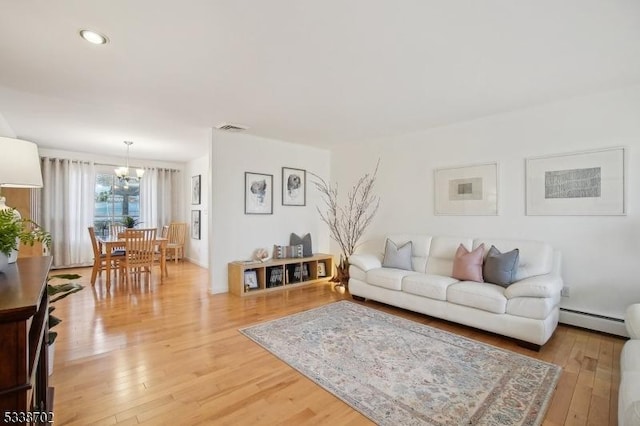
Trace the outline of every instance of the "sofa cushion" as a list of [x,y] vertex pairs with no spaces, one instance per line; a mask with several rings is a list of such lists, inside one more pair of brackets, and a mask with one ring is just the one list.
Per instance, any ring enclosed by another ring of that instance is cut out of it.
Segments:
[[407,242],[400,246],[397,246],[394,242],[387,238],[385,245],[385,252],[382,264],[383,267],[407,270],[413,270],[412,265],[412,241]]
[[470,281],[483,282],[482,272],[482,268],[484,252],[484,245],[482,245],[470,252],[465,248],[463,244],[460,244],[457,249],[454,257],[452,277],[462,281]]
[[504,295],[504,288],[497,285],[486,283],[481,283],[466,281],[452,284],[447,288],[447,301],[460,305],[475,308],[494,313],[501,314],[506,312],[507,299]]
[[446,276],[427,274],[420,274],[418,275],[410,275],[403,278],[402,283],[402,289],[404,292],[433,299],[445,301],[447,300],[447,290],[448,286],[458,282],[456,279]]
[[402,282],[403,278],[409,275],[417,275],[418,273],[411,271],[389,268],[380,268],[367,271],[366,276],[366,280],[369,284],[380,287],[400,291],[402,288]]
[[487,254],[483,267],[483,277],[484,281],[506,287],[514,282],[519,262],[519,251],[517,248],[505,253],[501,253],[493,244]]
[[547,274],[551,272],[554,264],[554,255],[552,247],[549,244],[537,241],[525,240],[491,239],[473,239],[473,249],[483,243],[487,247],[493,245],[500,248],[504,252],[519,248],[519,261],[518,268],[516,272],[515,279],[517,281],[533,276]]
[[429,274],[445,276],[451,276],[453,266],[453,262],[457,248],[462,244],[467,248],[471,250],[473,241],[472,239],[460,237],[446,237],[433,237],[430,244],[428,259],[426,266],[426,273]]

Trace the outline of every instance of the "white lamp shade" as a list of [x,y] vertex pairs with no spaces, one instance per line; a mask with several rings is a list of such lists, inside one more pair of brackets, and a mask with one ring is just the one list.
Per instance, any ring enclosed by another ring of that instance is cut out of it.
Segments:
[[43,186],[42,176],[38,148],[35,143],[12,138],[0,137],[0,187],[28,188],[39,188]]

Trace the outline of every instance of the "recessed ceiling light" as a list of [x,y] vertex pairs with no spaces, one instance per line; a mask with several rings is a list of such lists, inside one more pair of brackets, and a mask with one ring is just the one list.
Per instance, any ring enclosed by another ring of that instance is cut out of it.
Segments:
[[105,44],[108,42],[108,38],[105,36],[101,34],[91,30],[81,30],[79,33],[82,38],[91,43],[100,45],[101,44]]

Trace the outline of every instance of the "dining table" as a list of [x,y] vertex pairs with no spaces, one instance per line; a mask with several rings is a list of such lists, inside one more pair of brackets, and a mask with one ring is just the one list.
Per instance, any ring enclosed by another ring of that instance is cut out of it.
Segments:
[[[111,265],[111,255],[114,250],[125,248],[125,239],[123,238],[123,234],[115,235],[110,235],[104,236],[96,236],[96,239],[101,249],[104,248],[105,258],[106,265]],[[160,251],[160,268],[161,272],[160,276],[162,281],[168,274],[166,258],[166,251],[168,240],[166,237],[155,237],[154,244]],[[106,274],[106,287],[110,288],[111,274],[110,272]]]

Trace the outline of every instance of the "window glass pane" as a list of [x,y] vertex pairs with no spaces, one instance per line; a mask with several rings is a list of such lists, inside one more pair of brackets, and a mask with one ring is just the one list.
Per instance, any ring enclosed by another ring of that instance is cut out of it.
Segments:
[[139,184],[131,184],[125,185],[119,181],[117,177],[113,174],[107,173],[98,173],[96,176],[95,191],[95,202],[94,225],[96,234],[107,236],[109,232],[109,224],[113,223],[116,224],[121,223],[127,215],[139,221],[140,208]]

